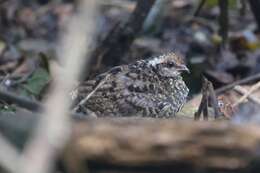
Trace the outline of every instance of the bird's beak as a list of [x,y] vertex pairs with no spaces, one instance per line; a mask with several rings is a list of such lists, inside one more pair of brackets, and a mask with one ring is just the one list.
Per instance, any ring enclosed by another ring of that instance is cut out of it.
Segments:
[[190,73],[190,70],[184,65],[179,65],[177,68],[178,71],[185,71],[189,73]]

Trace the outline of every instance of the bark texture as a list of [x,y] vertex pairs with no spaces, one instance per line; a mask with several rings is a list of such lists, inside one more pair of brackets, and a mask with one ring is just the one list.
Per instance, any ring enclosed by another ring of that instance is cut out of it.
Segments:
[[259,151],[260,147],[260,127],[250,125],[240,126],[224,122],[201,122],[165,120],[123,119],[104,119],[77,123],[75,127],[73,136],[64,153],[64,164],[65,162],[69,171],[80,172],[80,170],[86,170],[86,163],[88,163],[88,168],[90,172],[166,172],[172,171],[183,172],[255,172],[259,169],[260,155]]

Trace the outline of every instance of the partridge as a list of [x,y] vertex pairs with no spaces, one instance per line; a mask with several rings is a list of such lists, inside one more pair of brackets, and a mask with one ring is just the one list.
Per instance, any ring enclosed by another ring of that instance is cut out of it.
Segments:
[[76,102],[75,111],[83,113],[90,112],[94,113],[98,117],[116,117],[139,116],[144,117],[167,118],[175,117],[175,115],[182,107],[185,103],[189,90],[185,84],[181,76],[181,72],[185,71],[189,71],[180,57],[173,53],[166,54],[148,59],[137,61],[134,63],[127,65],[117,66],[104,73],[97,76],[92,80],[89,80],[82,83],[74,90],[74,98]]

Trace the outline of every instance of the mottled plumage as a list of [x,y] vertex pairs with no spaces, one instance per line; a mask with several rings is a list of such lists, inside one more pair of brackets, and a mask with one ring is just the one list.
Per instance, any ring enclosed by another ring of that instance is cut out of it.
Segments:
[[175,54],[171,53],[145,60],[141,60],[129,65],[124,65],[115,67],[91,80],[81,83],[76,89],[76,99],[79,105],[79,102],[84,103],[80,106],[76,110],[83,112],[89,110],[95,113],[98,117],[109,116],[132,116],[155,117],[173,117],[178,112],[185,102],[189,91],[180,75],[181,71],[188,71],[182,60]]

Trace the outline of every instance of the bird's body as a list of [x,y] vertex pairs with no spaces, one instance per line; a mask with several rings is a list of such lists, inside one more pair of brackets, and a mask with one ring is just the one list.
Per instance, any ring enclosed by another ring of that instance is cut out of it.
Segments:
[[[155,117],[163,117],[167,118],[172,117],[178,112],[185,102],[188,94],[188,89],[181,77],[179,71],[183,70],[187,70],[186,66],[178,62],[170,62],[173,61],[179,61],[175,54],[167,54],[151,59],[138,61],[135,63],[128,65],[118,66],[113,68],[107,72],[96,77],[95,79],[84,82],[77,87],[77,99],[79,104],[78,111],[81,111],[87,109],[95,113],[98,117],[109,116],[132,116]],[[170,68],[177,68],[175,67],[181,68],[169,71]]]

